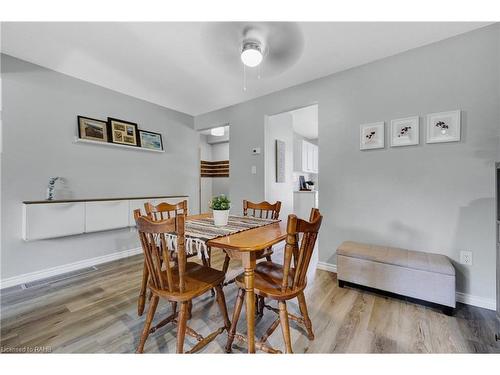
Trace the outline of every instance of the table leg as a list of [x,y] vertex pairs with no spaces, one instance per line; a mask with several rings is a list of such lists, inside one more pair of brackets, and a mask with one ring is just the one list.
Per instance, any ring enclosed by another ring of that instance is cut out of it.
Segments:
[[245,292],[246,292],[245,298],[246,306],[247,333],[247,337],[248,353],[255,353],[255,305],[254,282],[254,272],[256,263],[255,254],[254,252],[246,252],[242,254],[242,260],[244,271]]

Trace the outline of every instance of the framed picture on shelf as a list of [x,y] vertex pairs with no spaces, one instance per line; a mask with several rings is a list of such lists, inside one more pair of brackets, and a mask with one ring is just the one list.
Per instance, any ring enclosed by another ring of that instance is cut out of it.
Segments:
[[163,149],[162,135],[159,133],[148,131],[143,130],[139,130],[140,146],[140,147],[155,150],[162,151]]
[[419,117],[417,116],[405,118],[392,120],[391,123],[391,134],[390,143],[391,147],[405,146],[412,145],[419,145]]
[[428,114],[427,117],[426,142],[429,143],[456,142],[461,140],[461,114],[460,110],[453,111],[445,112]]
[[384,122],[379,122],[375,123],[372,123],[360,125],[360,150],[377,149],[384,148],[385,145]]
[[96,141],[101,142],[108,142],[108,125],[106,121],[91,118],[82,116],[77,116],[78,128],[78,137],[81,139]]
[[138,128],[136,123],[126,121],[108,117],[109,134],[109,138],[112,143],[122,144],[132,146],[139,147]]

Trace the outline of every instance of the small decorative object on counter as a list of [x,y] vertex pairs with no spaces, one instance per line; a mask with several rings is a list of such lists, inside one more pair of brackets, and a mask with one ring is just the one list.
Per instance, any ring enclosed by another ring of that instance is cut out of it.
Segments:
[[308,189],[308,190],[312,191],[316,190],[313,188],[315,188],[314,183],[313,181],[306,181],[306,185]]
[[47,200],[53,200],[54,198],[54,194],[55,182],[60,179],[61,179],[62,182],[62,178],[60,177],[50,177],[49,180],[47,191]]
[[229,216],[230,204],[230,200],[222,193],[221,195],[213,197],[210,203],[210,207],[213,211],[214,226],[223,226],[227,225]]
[[300,191],[304,191],[308,190],[307,187],[305,180],[305,177],[301,175],[300,177],[299,175],[299,189]]

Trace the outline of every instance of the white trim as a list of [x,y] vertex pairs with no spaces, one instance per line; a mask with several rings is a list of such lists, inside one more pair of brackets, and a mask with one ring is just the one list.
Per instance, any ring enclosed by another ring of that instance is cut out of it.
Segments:
[[[496,303],[495,299],[476,296],[469,294],[460,292],[456,292],[456,301],[462,303],[491,310],[496,310]],[[335,273],[337,272],[337,265],[325,262],[318,262],[317,269],[319,269]]]
[[323,270],[335,273],[337,273],[337,265],[319,261],[317,264],[317,269]]
[[496,310],[496,303],[495,299],[488,298],[476,296],[469,294],[460,292],[456,292],[456,298],[457,302],[460,302],[465,304],[483,308],[491,310]]
[[130,249],[113,253],[98,257],[87,259],[80,261],[33,272],[20,275],[4,279],[0,281],[0,289],[2,289],[18,285],[43,279],[70,272],[100,264],[136,255],[142,252],[142,247],[137,247],[139,248]]
[[95,145],[108,146],[112,147],[123,148],[131,150],[144,151],[161,153],[165,153],[164,149],[161,150],[151,149],[139,146],[135,146],[123,144],[108,142],[95,141],[76,137],[75,136],[74,143],[83,143]]

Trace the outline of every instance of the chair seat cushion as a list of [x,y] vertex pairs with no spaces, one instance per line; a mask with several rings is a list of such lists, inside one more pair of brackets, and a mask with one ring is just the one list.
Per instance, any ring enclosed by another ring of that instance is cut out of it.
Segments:
[[[287,299],[299,293],[299,292],[305,288],[296,288],[296,290],[287,290],[286,292],[282,292],[281,287],[283,276],[283,266],[274,262],[264,261],[257,264],[255,269],[254,286],[255,293],[267,297],[278,297],[275,299]],[[244,279],[244,273],[240,273],[235,279],[239,288],[245,288]],[[288,286],[292,284],[294,275],[295,273],[293,268],[291,268],[288,277],[289,282]]]
[[367,244],[351,241],[345,241],[338,247],[337,252],[338,255],[362,259],[414,269],[455,276],[455,269],[448,258],[443,255],[403,249],[385,246],[380,246]]
[[[225,276],[223,272],[197,263],[187,262],[184,276],[185,284],[185,290],[182,295],[190,294],[192,298],[203,294],[215,286],[223,283]],[[174,287],[172,292],[165,290],[159,290],[152,287],[155,292],[166,297],[174,297],[180,295],[179,290],[179,284],[178,271],[175,266],[173,269],[173,281]],[[166,271],[164,271],[165,281],[167,278]]]

